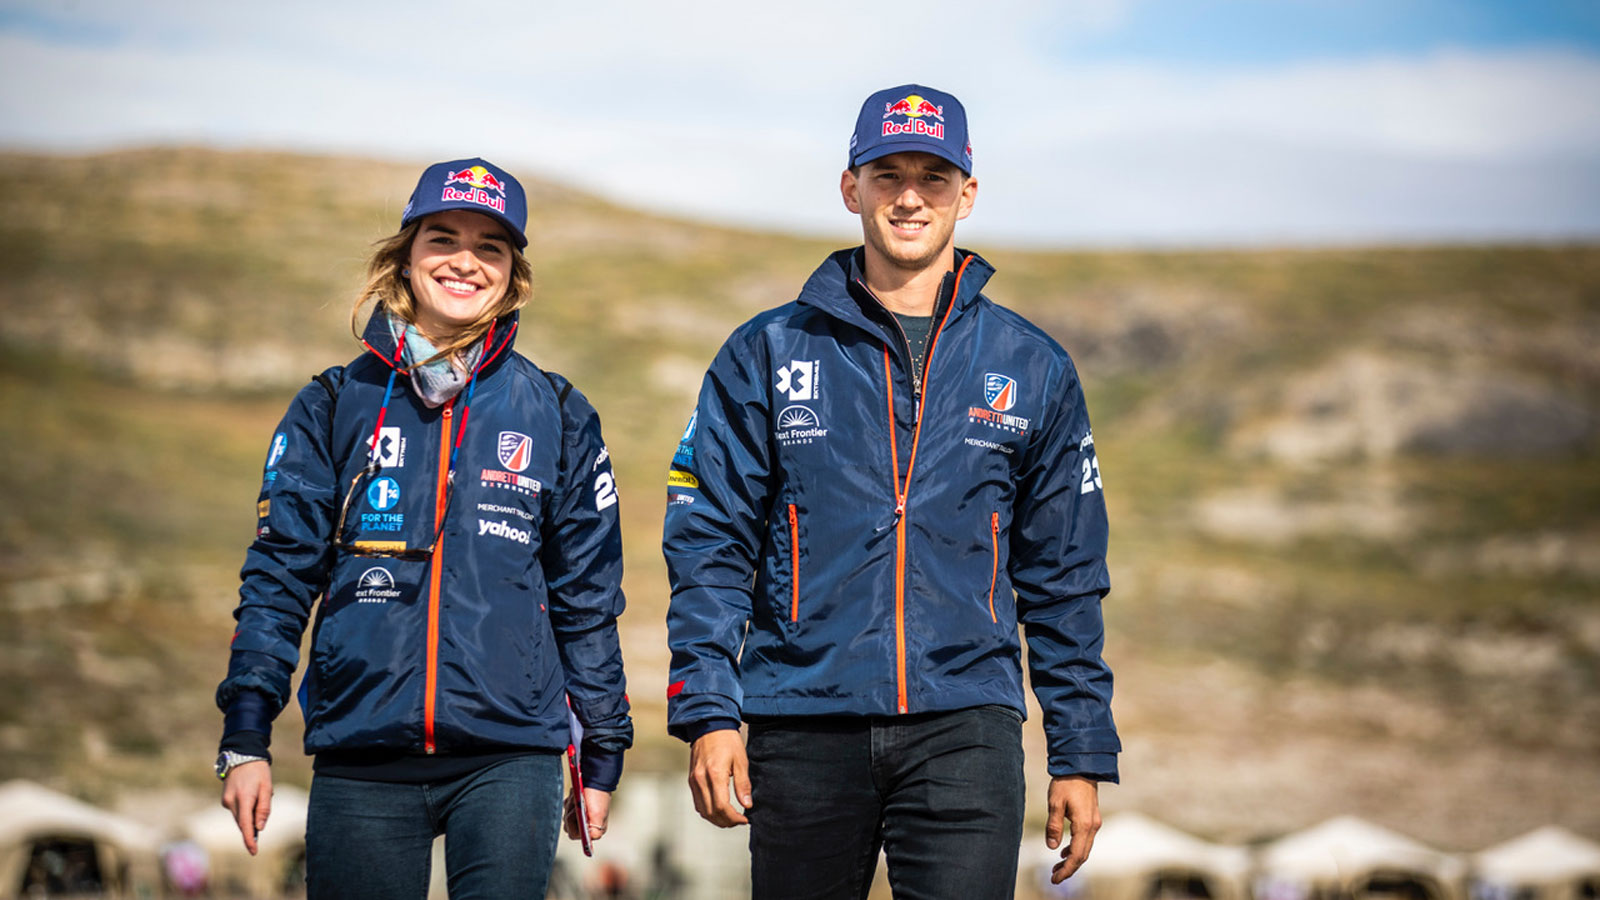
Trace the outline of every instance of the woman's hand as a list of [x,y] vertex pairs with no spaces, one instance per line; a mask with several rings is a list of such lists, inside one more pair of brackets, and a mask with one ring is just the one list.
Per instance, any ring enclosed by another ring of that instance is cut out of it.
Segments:
[[221,805],[233,814],[247,850],[253,856],[258,853],[257,835],[264,828],[269,816],[273,791],[270,764],[264,760],[243,763],[232,769],[223,784]]
[[[587,812],[587,825],[591,842],[598,840],[607,832],[611,792],[585,787],[583,793]],[[563,817],[564,829],[569,839],[577,840],[580,836],[577,820],[575,798],[570,789],[564,802]]]

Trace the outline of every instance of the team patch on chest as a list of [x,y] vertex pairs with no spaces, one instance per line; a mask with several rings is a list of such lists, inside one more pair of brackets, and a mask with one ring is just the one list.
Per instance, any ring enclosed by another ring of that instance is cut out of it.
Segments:
[[828,432],[816,410],[820,395],[820,360],[791,360],[774,371],[774,387],[779,401],[788,400],[778,410],[774,418],[775,438],[784,447],[809,444],[826,437]]
[[530,436],[515,431],[500,431],[496,444],[497,458],[503,469],[482,468],[480,472],[480,487],[511,491],[524,496],[536,496],[542,491],[542,483],[537,479],[521,474],[532,462],[533,440]]
[[999,373],[985,373],[981,386],[984,405],[973,404],[966,413],[970,423],[980,423],[993,429],[1019,435],[1026,435],[1032,421],[1027,417],[1010,413],[1016,406],[1022,389],[1015,378]]

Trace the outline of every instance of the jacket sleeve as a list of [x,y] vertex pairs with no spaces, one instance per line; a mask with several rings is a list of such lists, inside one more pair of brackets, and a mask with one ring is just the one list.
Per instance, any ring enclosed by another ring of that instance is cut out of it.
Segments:
[[748,331],[740,329],[724,345],[705,376],[694,413],[677,449],[669,476],[663,543],[672,594],[666,619],[671,656],[668,692],[668,731],[688,741],[709,729],[705,723],[736,726],[743,704],[738,661],[752,609],[753,580],[770,503],[770,413],[763,342],[747,340]]
[[339,500],[330,445],[331,398],[322,386],[313,381],[300,391],[279,424],[270,443],[257,508],[257,536],[246,553],[228,672],[216,692],[216,704],[226,713],[224,746],[230,746],[229,737],[244,732],[261,734],[262,749],[270,739],[271,723],[287,703],[292,673],[298,664],[301,639],[315,602],[326,587],[331,557],[329,539]]
[[1043,710],[1051,775],[1083,775],[1106,781],[1117,781],[1116,753],[1121,749],[1111,711],[1112,675],[1101,656],[1104,634],[1101,601],[1110,588],[1106,562],[1108,527],[1100,472],[1080,382],[1068,360],[1051,403],[1020,464],[1014,517],[1010,532],[1010,573],[1018,598],[1018,613],[1027,638],[1031,684]]
[[622,541],[615,477],[596,411],[578,390],[571,390],[562,405],[563,433],[563,469],[546,523],[540,558],[549,589],[549,610],[572,710],[583,727],[583,773],[586,785],[613,791],[621,776],[623,752],[632,745],[633,731],[616,620],[624,610]]

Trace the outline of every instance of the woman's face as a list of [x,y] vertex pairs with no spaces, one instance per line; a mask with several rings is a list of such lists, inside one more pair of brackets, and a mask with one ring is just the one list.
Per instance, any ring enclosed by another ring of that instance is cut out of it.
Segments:
[[450,210],[425,216],[410,249],[409,281],[415,301],[415,325],[433,344],[444,343],[477,320],[503,298],[511,279],[513,244],[505,228],[489,216],[465,210]]

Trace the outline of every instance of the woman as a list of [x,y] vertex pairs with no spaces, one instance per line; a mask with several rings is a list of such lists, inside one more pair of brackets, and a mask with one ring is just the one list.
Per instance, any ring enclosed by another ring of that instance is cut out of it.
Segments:
[[[368,300],[376,306],[360,337],[368,352],[303,388],[272,438],[259,501],[257,538],[248,551],[228,674],[216,696],[226,718],[217,772],[250,853],[267,819],[271,792],[269,725],[287,701],[301,637],[319,595],[309,665],[300,689],[307,752],[315,755],[307,830],[308,889],[310,898],[425,897],[432,840],[443,833],[452,898],[543,897],[561,817],[562,753],[569,743],[569,712],[581,724],[587,836],[600,837],[632,731],[615,622],[623,608],[621,547],[615,485],[597,414],[580,392],[511,350],[521,308],[531,296],[531,268],[523,255],[526,197],[517,180],[481,158],[434,164],[423,173],[402,216],[400,231],[377,247],[352,317],[353,328]],[[567,831],[577,837],[576,797],[568,797]]]

